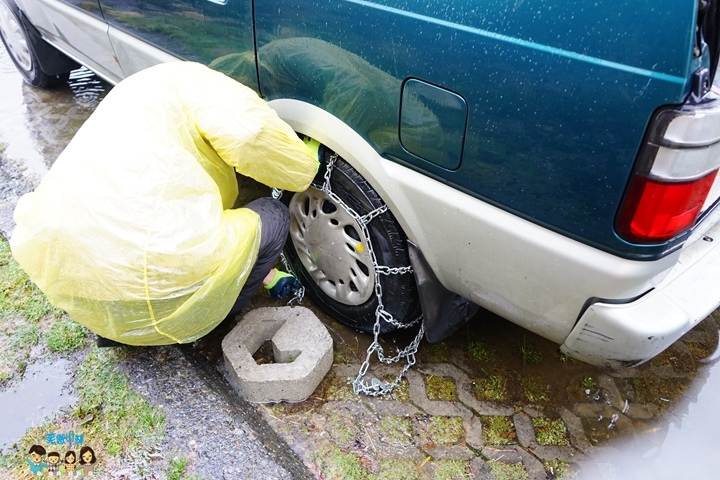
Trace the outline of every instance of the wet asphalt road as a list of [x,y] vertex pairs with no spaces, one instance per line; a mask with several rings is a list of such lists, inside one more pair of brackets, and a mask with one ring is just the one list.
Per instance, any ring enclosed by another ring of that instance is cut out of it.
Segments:
[[[161,347],[145,349],[128,361],[125,367],[135,389],[167,412],[167,435],[162,449],[167,452],[177,451],[187,455],[197,473],[207,478],[219,479],[244,478],[255,479],[314,478],[303,462],[287,444],[263,419],[256,407],[246,403],[235,394],[216,367],[216,358],[209,362],[192,347]],[[69,87],[49,92],[34,89],[24,84],[0,44],[0,147],[4,148],[0,165],[0,233],[9,239],[13,228],[12,211],[19,196],[33,189],[72,136],[103,97],[110,87],[87,71],[75,72]],[[618,443],[595,452],[594,463],[612,466],[613,474],[604,478],[640,478],[643,467],[651,458],[657,470],[667,473],[668,477],[660,475],[653,478],[713,478],[719,462],[709,452],[718,451],[720,443],[716,438],[720,423],[714,411],[720,388],[720,368],[715,363],[718,355],[712,355],[697,373],[693,385],[686,391],[687,402],[675,404],[661,425],[646,429],[626,444]],[[569,369],[557,375],[581,375]],[[313,449],[306,444],[298,450]]]

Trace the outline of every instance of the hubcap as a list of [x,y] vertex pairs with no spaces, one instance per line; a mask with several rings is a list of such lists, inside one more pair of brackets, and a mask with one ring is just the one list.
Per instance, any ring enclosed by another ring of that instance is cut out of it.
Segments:
[[0,32],[5,40],[9,53],[23,70],[28,71],[32,70],[32,61],[30,52],[27,41],[22,28],[9,8],[4,2],[0,1]]
[[375,272],[368,249],[368,241],[356,220],[345,210],[320,190],[312,187],[304,192],[295,194],[290,203],[291,224],[290,234],[296,250],[304,267],[324,293],[334,300],[347,305],[359,305],[367,301],[374,293]]

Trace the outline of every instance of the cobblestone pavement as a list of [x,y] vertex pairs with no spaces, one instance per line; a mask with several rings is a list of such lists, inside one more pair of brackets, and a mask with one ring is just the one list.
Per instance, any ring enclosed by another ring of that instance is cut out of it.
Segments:
[[[611,453],[625,440],[642,443],[645,433],[667,428],[672,409],[684,403],[698,372],[718,348],[719,310],[656,359],[638,367],[619,372],[595,368],[559,355],[556,346],[491,315],[480,324],[470,325],[439,345],[421,344],[418,362],[389,399],[355,395],[350,384],[357,374],[364,355],[364,335],[356,336],[334,322],[324,318],[336,340],[335,364],[312,397],[303,402],[255,406],[318,478],[449,479],[472,478],[477,479],[628,478],[612,472],[612,466],[594,460],[595,453]],[[390,380],[399,372],[399,367],[375,366],[370,368],[379,379]],[[259,356],[258,362],[270,360]]]

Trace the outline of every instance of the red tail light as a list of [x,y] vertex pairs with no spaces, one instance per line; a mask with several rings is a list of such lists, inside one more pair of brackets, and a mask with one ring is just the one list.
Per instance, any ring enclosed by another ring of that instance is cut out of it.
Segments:
[[641,152],[623,203],[619,212],[617,225],[618,233],[627,240],[636,243],[658,243],[672,239],[693,227],[699,215],[717,199],[720,178],[717,174],[720,166],[720,102],[710,102],[702,106],[694,106],[662,111],[654,117],[646,143]]
[[[620,217],[620,223],[624,228],[621,233],[629,240],[659,242],[671,239],[691,227],[700,213],[709,192],[715,180],[717,170],[695,181],[678,183],[664,183],[640,176],[635,176],[630,186],[625,205]],[[625,218],[629,213],[633,213],[630,218]]]

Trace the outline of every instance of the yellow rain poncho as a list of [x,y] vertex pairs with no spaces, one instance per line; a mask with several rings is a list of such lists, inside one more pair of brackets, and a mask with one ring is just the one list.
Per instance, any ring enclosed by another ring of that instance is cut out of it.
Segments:
[[271,187],[297,191],[305,190],[318,170],[318,160],[296,135],[253,91],[222,74],[196,63],[178,62],[156,66],[129,77],[112,90],[78,132],[35,191],[22,197],[15,211],[16,228],[10,242],[14,257],[54,305],[66,311],[72,318],[104,337],[131,345],[154,345],[191,342],[205,335],[224,319],[237,297],[257,257],[261,227],[258,214],[245,208],[231,209],[239,192],[234,170]]

